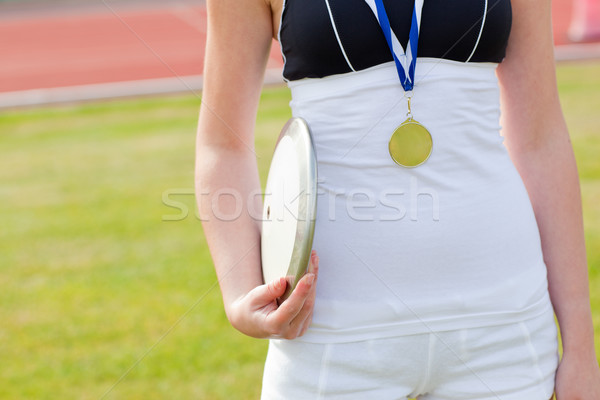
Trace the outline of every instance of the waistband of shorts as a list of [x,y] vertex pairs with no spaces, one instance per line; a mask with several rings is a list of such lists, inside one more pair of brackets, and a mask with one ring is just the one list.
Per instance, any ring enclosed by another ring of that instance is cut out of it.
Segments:
[[547,291],[544,296],[533,304],[521,310],[483,314],[457,315],[456,317],[431,320],[424,319],[408,322],[401,322],[382,325],[372,325],[348,329],[333,330],[310,327],[304,335],[293,340],[309,343],[347,343],[386,338],[458,330],[479,328],[519,323],[536,318],[547,313],[553,313],[553,308]]

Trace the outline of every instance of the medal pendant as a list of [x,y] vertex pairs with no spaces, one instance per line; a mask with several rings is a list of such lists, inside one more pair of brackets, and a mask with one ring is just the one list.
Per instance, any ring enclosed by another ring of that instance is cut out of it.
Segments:
[[409,168],[417,167],[427,161],[432,151],[433,144],[431,135],[425,127],[417,121],[409,117],[395,130],[390,139],[389,144],[389,152],[395,163],[401,166]]

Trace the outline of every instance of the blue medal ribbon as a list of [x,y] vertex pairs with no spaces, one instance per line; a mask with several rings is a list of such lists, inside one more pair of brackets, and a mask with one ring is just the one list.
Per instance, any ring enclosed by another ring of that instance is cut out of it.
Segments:
[[409,41],[406,52],[394,33],[391,28],[387,14],[382,0],[365,0],[373,12],[378,21],[393,57],[401,84],[406,92],[412,91],[414,84],[419,33],[421,16],[424,0],[415,0],[409,37]]

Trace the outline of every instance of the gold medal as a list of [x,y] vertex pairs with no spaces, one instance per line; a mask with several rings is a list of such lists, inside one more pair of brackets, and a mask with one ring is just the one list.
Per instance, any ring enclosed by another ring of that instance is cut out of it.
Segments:
[[407,118],[394,132],[389,142],[389,152],[394,162],[401,166],[411,168],[421,165],[428,159],[432,151],[432,136],[424,126],[412,118],[410,102],[413,88],[415,87],[415,73],[417,65],[417,56],[421,18],[424,0],[414,0],[413,14],[406,51],[398,41],[391,29],[388,17],[382,0],[366,0],[378,21],[392,55],[399,79],[408,102],[408,109]]
[[411,98],[408,96],[408,118],[395,130],[390,139],[389,144],[389,152],[392,158],[398,165],[409,168],[417,167],[427,161],[432,151],[433,144],[432,137],[428,130],[420,123],[412,118],[410,103]]
[[409,168],[416,167],[424,163],[429,157],[432,151],[433,144],[431,135],[427,129],[421,124],[410,117],[405,121],[395,130],[390,139],[389,144],[389,151],[392,158],[398,165]]

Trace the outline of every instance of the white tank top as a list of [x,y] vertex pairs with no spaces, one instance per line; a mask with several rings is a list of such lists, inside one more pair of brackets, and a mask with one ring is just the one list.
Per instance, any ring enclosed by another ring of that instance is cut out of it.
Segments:
[[322,343],[355,341],[375,338],[504,324],[535,317],[551,307],[538,229],[526,189],[506,150],[499,132],[499,90],[494,63],[467,64],[448,60],[418,58],[412,102],[413,117],[429,130],[433,139],[433,151],[426,164],[410,169],[395,165],[388,152],[388,141],[395,128],[406,119],[407,103],[393,63],[386,63],[357,72],[289,82],[293,115],[304,118],[311,128],[318,162],[319,188],[314,247],[321,259],[313,323],[301,341]]

